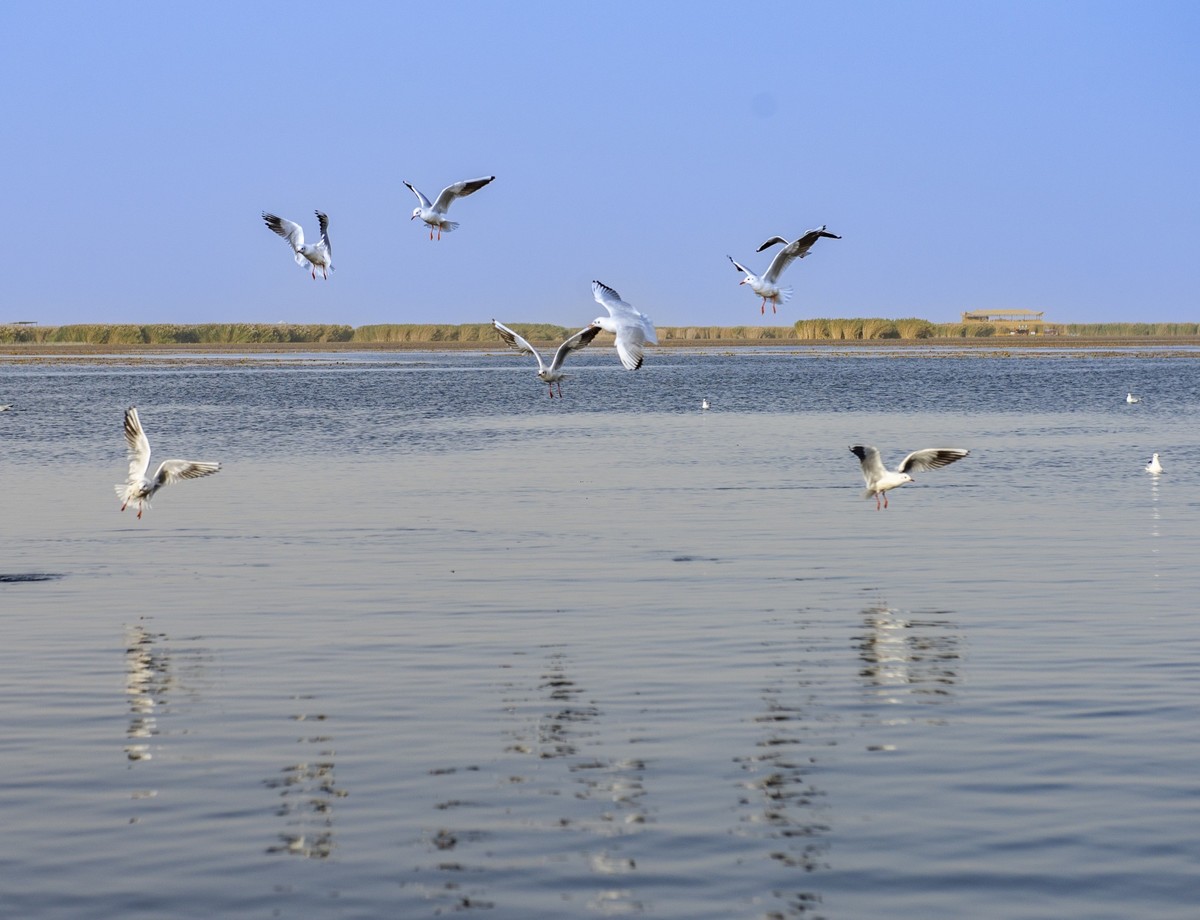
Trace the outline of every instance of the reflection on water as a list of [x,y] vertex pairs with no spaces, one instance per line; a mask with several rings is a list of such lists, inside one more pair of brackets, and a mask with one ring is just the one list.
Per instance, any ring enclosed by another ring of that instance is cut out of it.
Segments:
[[159,734],[158,711],[165,703],[175,683],[170,671],[170,658],[163,646],[166,638],[164,634],[150,632],[140,624],[125,627],[126,659],[126,695],[129,707],[130,719],[126,732],[125,754],[130,761],[144,761],[152,759],[151,739]]
[[[816,656],[809,647],[782,643],[772,647],[770,682],[761,691],[763,709],[752,718],[761,731],[754,753],[734,758],[746,774],[739,803],[753,812],[741,819],[746,836],[761,836],[767,839],[766,854],[776,867],[808,873],[830,868],[826,858],[829,849],[830,817],[825,793],[815,782],[826,752],[836,743],[831,722],[818,716],[821,711],[820,693],[829,684],[820,673]],[[817,917],[822,898],[812,884],[796,886],[791,871],[784,873],[785,884],[772,886],[771,895],[781,902],[767,917]]]
[[865,687],[881,702],[896,703],[906,696],[920,703],[936,703],[948,696],[957,682],[962,638],[958,625],[940,612],[925,616],[906,617],[898,610],[885,606],[868,607],[863,613],[864,634],[853,638],[862,664],[859,674]]
[[[307,732],[297,737],[296,742],[309,757],[283,768],[279,776],[265,782],[268,788],[279,790],[280,802],[275,813],[284,819],[286,830],[279,835],[280,843],[266,848],[269,853],[283,853],[315,859],[327,859],[334,849],[334,802],[349,793],[335,786],[335,766],[332,739],[326,730],[327,715],[301,712],[291,717]],[[299,701],[312,698],[300,696]]]

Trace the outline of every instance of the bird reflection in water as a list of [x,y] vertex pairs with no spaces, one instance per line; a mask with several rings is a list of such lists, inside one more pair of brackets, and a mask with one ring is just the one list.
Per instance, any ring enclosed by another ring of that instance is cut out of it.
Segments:
[[148,632],[141,623],[125,627],[126,694],[129,706],[130,720],[126,732],[125,754],[130,762],[149,761],[153,756],[151,740],[159,734],[158,713],[175,683],[169,669],[170,657],[162,647],[166,635]]
[[864,688],[879,700],[888,703],[899,703],[907,699],[921,703],[935,703],[946,700],[959,680],[962,638],[959,626],[942,612],[920,615],[906,615],[890,606],[871,606],[863,611],[863,633],[853,639],[862,665],[859,672]]
[[746,775],[739,803],[752,811],[740,819],[745,827],[742,835],[753,840],[762,838],[772,866],[772,877],[781,872],[779,884],[772,884],[770,894],[779,903],[765,915],[770,918],[817,917],[822,898],[812,885],[796,887],[796,869],[806,874],[830,868],[825,859],[829,849],[830,815],[825,792],[816,783],[825,751],[836,743],[835,726],[820,716],[819,700],[824,684],[814,656],[807,654],[807,643],[796,644],[791,638],[773,644],[771,682],[762,689],[763,710],[752,718],[761,731],[754,753],[734,758]]
[[279,791],[280,802],[275,814],[285,819],[287,830],[279,835],[279,843],[267,848],[267,852],[295,855],[313,859],[325,859],[332,855],[334,847],[334,803],[348,794],[335,786],[335,768],[332,738],[325,731],[326,715],[301,712],[291,718],[313,733],[300,735],[296,740],[315,756],[284,767],[278,777],[266,781],[267,787]]

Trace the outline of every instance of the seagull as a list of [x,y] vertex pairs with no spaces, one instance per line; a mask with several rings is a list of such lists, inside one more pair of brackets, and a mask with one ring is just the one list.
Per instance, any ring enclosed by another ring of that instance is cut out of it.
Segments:
[[293,249],[296,263],[302,267],[310,267],[313,280],[318,268],[322,271],[323,278],[327,279],[329,270],[333,270],[331,259],[332,250],[328,232],[328,216],[320,211],[315,211],[320,226],[320,240],[313,244],[305,244],[304,231],[300,225],[264,211],[261,216],[268,227],[287,241]]
[[1136,396],[1130,392],[1127,392],[1126,402],[1130,404],[1138,403],[1142,400],[1140,396]]
[[623,366],[628,370],[637,370],[643,363],[645,343],[657,344],[656,332],[651,319],[622,300],[617,292],[601,282],[593,280],[592,287],[595,300],[607,309],[609,315],[596,318],[592,324],[616,336],[615,346]]
[[1153,454],[1149,462],[1145,468],[1146,471],[1155,474],[1159,474],[1163,472],[1163,468],[1160,462],[1158,453],[1153,453]]
[[124,427],[129,463],[129,474],[126,483],[114,485],[116,493],[123,503],[120,510],[124,511],[130,502],[136,501],[138,505],[137,519],[141,519],[144,507],[150,507],[149,501],[159,489],[165,485],[186,479],[195,479],[219,472],[220,464],[214,462],[171,459],[162,462],[151,479],[146,478],[151,450],[148,440],[142,428],[136,406],[125,410]]
[[701,408],[703,410],[709,410],[711,407],[711,405],[707,398],[702,399]]
[[729,256],[735,268],[746,276],[740,284],[749,284],[752,290],[763,299],[760,311],[765,315],[765,306],[768,300],[772,303],[773,313],[777,312],[777,305],[787,301],[792,293],[792,287],[782,288],[777,284],[780,275],[795,258],[804,258],[818,239],[823,237],[837,239],[842,237],[826,231],[824,226],[810,230],[794,241],[790,242],[779,236],[771,237],[755,251],[760,252],[776,244],[783,244],[784,248],[777,253],[763,276],[757,276]]
[[419,201],[419,206],[413,210],[410,220],[419,218],[430,227],[430,239],[434,240],[434,229],[436,228],[439,241],[442,232],[450,232],[456,229],[460,224],[446,219],[445,215],[451,204],[458,198],[465,197],[479,190],[494,180],[495,176],[460,181],[444,188],[433,203],[410,183],[404,180],[405,185],[412,191]]
[[0,406],[0,412],[4,412],[9,411],[13,408],[13,404],[4,404]]
[[912,452],[904,458],[895,472],[886,470],[877,447],[857,445],[848,449],[860,459],[863,474],[867,487],[863,494],[864,498],[876,497],[878,511],[881,497],[883,509],[888,507],[886,492],[914,480],[908,473],[909,470],[921,471],[937,469],[948,465],[968,456],[969,450],[954,448],[928,448]]
[[571,336],[559,345],[549,366],[545,364],[541,356],[526,339],[505,325],[493,319],[492,325],[505,342],[519,352],[532,354],[538,362],[539,369],[536,375],[548,385],[550,399],[554,394],[554,384],[558,383],[559,397],[562,398],[561,381],[566,375],[560,370],[569,352],[585,348],[601,330],[600,325],[592,324]]

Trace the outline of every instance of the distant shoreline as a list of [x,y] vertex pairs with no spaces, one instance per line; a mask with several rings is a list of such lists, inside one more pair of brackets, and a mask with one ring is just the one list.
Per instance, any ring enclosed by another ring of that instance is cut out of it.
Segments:
[[[762,351],[804,353],[893,353],[917,356],[923,352],[941,357],[949,355],[992,357],[1061,350],[1095,356],[1110,354],[1126,357],[1177,357],[1200,358],[1200,336],[1096,336],[992,336],[981,338],[870,339],[866,340],[806,339],[664,339],[653,352],[713,352]],[[379,353],[512,353],[498,340],[493,343],[485,341],[445,342],[330,342],[162,344],[24,343],[0,343],[0,363],[36,362],[47,359],[65,359],[107,361],[116,359],[151,360],[174,355],[204,357],[320,354],[325,355]],[[552,348],[557,342],[534,343]]]

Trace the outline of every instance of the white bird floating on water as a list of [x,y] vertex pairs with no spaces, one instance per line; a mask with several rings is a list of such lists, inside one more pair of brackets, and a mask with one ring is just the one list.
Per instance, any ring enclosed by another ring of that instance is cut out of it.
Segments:
[[701,410],[708,410],[711,408],[711,404],[707,398],[703,398],[701,405]]
[[764,314],[767,301],[771,301],[773,313],[777,312],[777,305],[786,302],[792,294],[792,288],[781,288],[777,283],[780,275],[794,259],[806,257],[812,247],[818,239],[823,237],[837,239],[842,237],[826,231],[824,226],[810,230],[794,241],[790,242],[779,236],[773,236],[756,249],[759,253],[776,244],[784,244],[784,248],[776,254],[767,270],[760,276],[754,274],[729,256],[735,268],[746,276],[739,284],[748,284],[755,293],[763,298],[760,312]]
[[130,407],[125,411],[124,430],[128,450],[129,474],[126,483],[115,485],[116,494],[122,501],[121,511],[124,511],[130,502],[136,501],[138,505],[137,519],[141,518],[143,509],[150,507],[150,500],[162,486],[182,480],[199,478],[219,472],[220,464],[215,462],[168,459],[160,464],[152,478],[146,478],[151,452],[148,440],[142,428],[136,407]]
[[443,189],[433,203],[410,183],[404,180],[405,185],[414,193],[420,204],[413,211],[410,220],[420,218],[430,227],[430,239],[434,240],[434,229],[436,228],[439,241],[442,232],[451,232],[460,225],[456,222],[447,220],[445,215],[451,204],[457,199],[474,193],[494,180],[495,175],[471,180],[464,180],[453,184]]
[[493,319],[492,324],[496,331],[508,344],[519,352],[532,354],[537,360],[539,369],[536,375],[548,385],[550,398],[554,396],[554,384],[558,383],[559,397],[562,397],[561,380],[567,376],[561,369],[567,355],[572,351],[581,349],[587,346],[601,330],[600,326],[593,324],[572,335],[559,345],[549,366],[545,364],[541,356],[528,341],[513,330]]
[[595,300],[607,309],[609,315],[596,318],[592,324],[616,336],[615,346],[623,366],[628,370],[637,370],[643,364],[645,344],[657,344],[656,330],[650,318],[622,300],[616,291],[599,281],[593,281],[592,288]]
[[1136,396],[1130,392],[1127,393],[1126,402],[1130,404],[1140,403],[1141,399],[1141,396]]
[[1163,472],[1163,468],[1160,462],[1159,455],[1158,453],[1153,453],[1149,463],[1146,465],[1145,470],[1153,474],[1159,474]]
[[306,245],[303,229],[299,224],[264,211],[261,216],[268,227],[287,241],[293,249],[296,263],[302,267],[309,267],[314,281],[317,269],[321,270],[323,277],[327,280],[329,271],[333,270],[331,245],[328,233],[328,216],[320,211],[315,211],[319,223],[320,235],[318,242]]
[[886,492],[914,480],[909,474],[909,470],[920,471],[939,469],[968,456],[969,450],[954,448],[929,448],[915,451],[906,456],[894,472],[886,470],[877,447],[857,445],[848,449],[860,459],[862,471],[867,487],[863,494],[864,498],[876,497],[878,511],[881,497],[883,509],[888,507]]

